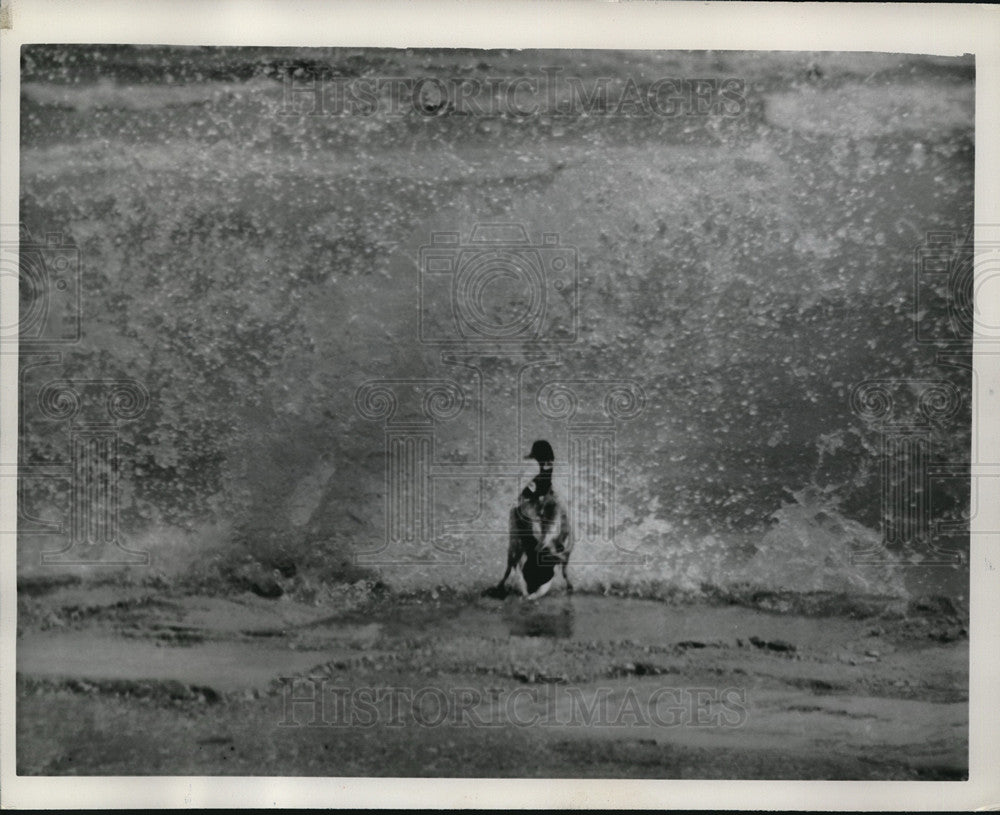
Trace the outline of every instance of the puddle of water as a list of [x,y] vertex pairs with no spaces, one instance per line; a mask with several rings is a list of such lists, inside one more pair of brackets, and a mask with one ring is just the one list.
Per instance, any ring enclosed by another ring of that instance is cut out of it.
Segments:
[[250,689],[265,690],[274,678],[297,673],[342,655],[332,651],[299,651],[247,642],[216,642],[186,647],[159,647],[152,643],[115,637],[79,633],[75,634],[39,634],[17,641],[17,669],[20,673],[38,676],[61,676],[94,679],[161,680],[176,680],[185,684],[209,686],[222,692]]
[[479,636],[487,638],[501,638],[507,636],[542,637],[588,641],[633,641],[639,644],[666,645],[687,641],[735,643],[735,639],[756,636],[766,640],[781,639],[805,648],[832,648],[856,636],[863,622],[839,619],[823,619],[772,614],[736,606],[720,607],[693,605],[677,607],[650,600],[585,596],[550,597],[537,603],[527,603],[513,597],[501,602],[484,600],[467,604],[412,605],[394,609],[382,623],[384,636],[393,637],[420,636]]
[[650,600],[566,595],[531,604],[512,597],[505,601],[481,600],[465,603],[413,604],[396,606],[381,615],[369,615],[363,622],[327,619],[320,625],[306,625],[291,629],[323,644],[318,650],[300,651],[286,648],[290,636],[281,634],[252,641],[209,641],[182,647],[161,645],[145,639],[129,639],[100,632],[37,632],[18,640],[17,667],[22,674],[107,679],[172,679],[188,684],[208,685],[222,692],[253,688],[264,690],[275,677],[297,673],[350,654],[352,642],[432,636],[439,639],[531,637],[565,640],[618,642],[627,640],[636,644],[670,646],[684,641],[734,644],[737,637],[745,639],[784,640],[804,649],[835,649],[856,636],[864,621],[807,618],[772,614],[738,607],[672,606]]

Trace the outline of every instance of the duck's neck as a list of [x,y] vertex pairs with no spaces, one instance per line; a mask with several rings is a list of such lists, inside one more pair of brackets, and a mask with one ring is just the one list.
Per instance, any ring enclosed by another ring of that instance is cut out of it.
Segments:
[[534,479],[536,495],[543,495],[547,494],[551,491],[552,483],[552,469],[541,469]]

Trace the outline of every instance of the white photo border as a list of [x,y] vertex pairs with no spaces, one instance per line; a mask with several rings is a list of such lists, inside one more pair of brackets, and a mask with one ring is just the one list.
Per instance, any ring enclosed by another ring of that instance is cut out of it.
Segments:
[[[21,45],[32,43],[128,43],[186,45],[645,49],[811,51],[873,51],[976,56],[976,148],[975,223],[1000,223],[1000,148],[1000,7],[968,4],[716,3],[665,2],[633,3],[426,0],[418,3],[401,0],[294,3],[273,1],[126,0],[11,0],[0,15],[0,224],[18,223],[19,54]],[[695,781],[300,778],[270,777],[16,777],[14,760],[16,549],[14,536],[6,532],[0,545],[0,785],[4,808],[363,807],[585,808],[860,809],[968,810],[1000,807],[1000,612],[1000,552],[996,535],[976,533],[1000,527],[1000,501],[983,507],[974,521],[971,557],[970,781],[962,782]],[[0,356],[0,461],[14,461],[17,449],[17,340],[6,343]],[[979,396],[972,432],[987,460],[1000,462],[1000,386]],[[1000,383],[1000,357],[976,354],[975,365],[981,382]],[[1,478],[0,514],[16,518],[16,479]],[[18,303],[10,298],[0,304],[2,324],[16,324]]]

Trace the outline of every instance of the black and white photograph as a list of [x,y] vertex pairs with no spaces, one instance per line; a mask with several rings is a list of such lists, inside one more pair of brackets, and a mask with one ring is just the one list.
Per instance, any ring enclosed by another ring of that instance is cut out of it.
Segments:
[[983,160],[997,167],[981,125],[983,63],[971,38],[967,48],[776,48],[634,47],[575,45],[553,35],[550,47],[347,43],[332,30],[269,42],[40,39],[4,43],[5,188],[2,221],[4,580],[4,773],[22,783],[82,777],[200,777],[206,789],[230,779],[457,779],[915,782],[947,800],[971,779],[970,737],[978,712],[974,629],[995,637],[995,615],[973,602],[975,579],[996,597],[996,443],[988,440],[996,369],[979,366],[1000,337],[1000,223],[982,191]]

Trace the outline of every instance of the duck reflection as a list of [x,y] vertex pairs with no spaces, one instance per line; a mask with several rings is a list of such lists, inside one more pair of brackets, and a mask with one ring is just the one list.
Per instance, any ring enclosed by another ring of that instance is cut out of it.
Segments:
[[572,638],[574,627],[574,613],[572,597],[564,596],[561,602],[530,603],[510,603],[505,605],[503,616],[512,636],[541,637],[563,639]]

